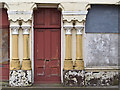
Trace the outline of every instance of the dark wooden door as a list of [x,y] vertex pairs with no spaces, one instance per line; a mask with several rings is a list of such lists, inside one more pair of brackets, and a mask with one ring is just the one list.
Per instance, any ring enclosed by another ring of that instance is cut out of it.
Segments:
[[[35,17],[34,30],[34,42],[35,40],[34,47],[34,57],[35,63],[34,67],[35,71],[35,83],[60,83],[61,73],[61,37],[60,24],[60,20],[57,19],[60,19],[60,12],[55,9],[39,9],[35,12],[34,19]],[[36,13],[37,11],[37,15]],[[36,21],[37,20],[39,21]]]

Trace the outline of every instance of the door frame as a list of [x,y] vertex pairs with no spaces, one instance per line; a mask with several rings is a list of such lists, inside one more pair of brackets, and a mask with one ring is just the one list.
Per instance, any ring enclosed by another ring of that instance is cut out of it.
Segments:
[[[32,33],[31,31],[32,35],[32,61],[31,59],[32,65],[32,83],[34,83],[34,73],[35,75],[34,70],[35,70],[34,65],[34,42],[35,44],[34,39],[34,27],[33,29],[34,25],[34,15],[32,15]],[[61,13],[61,48],[60,46],[61,50],[61,83],[63,83],[63,58],[64,60],[63,53],[63,21],[62,10]],[[48,8],[52,8],[54,7],[50,7]],[[56,8],[58,8],[57,6]]]

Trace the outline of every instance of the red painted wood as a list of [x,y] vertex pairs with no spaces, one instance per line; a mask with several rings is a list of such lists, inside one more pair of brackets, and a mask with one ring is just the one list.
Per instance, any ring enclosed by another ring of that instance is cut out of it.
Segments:
[[[10,50],[9,45],[10,47],[9,41],[10,43],[9,37],[10,33],[9,35],[9,23],[8,18],[7,9],[0,8],[0,29],[2,30],[6,30],[7,28],[8,32],[8,59],[9,57],[10,53],[9,50],[10,52],[9,48]],[[4,81],[9,80],[9,60],[4,63],[6,64],[0,63],[0,82],[1,80]],[[1,40],[1,42],[2,42],[2,41]]]
[[46,84],[53,83],[60,83],[61,73],[61,39],[60,22],[61,24],[60,16],[61,18],[60,12],[56,9],[39,9],[35,11],[34,12],[34,44],[34,57],[35,63],[34,67],[35,75],[34,74],[35,83],[48,83]]
[[7,9],[0,8],[0,29],[7,28],[9,27],[9,23],[8,18]]
[[60,74],[61,64],[60,59],[61,61],[60,57],[61,59],[60,55],[61,57],[60,52],[61,54],[60,47],[60,29],[35,29],[35,83],[49,83],[47,82],[54,83],[60,83]]
[[35,10],[34,13],[34,28],[60,28],[61,26],[61,12],[56,9],[47,9],[45,8],[41,9],[42,8]]
[[4,81],[8,81],[9,79],[9,63],[7,64],[0,64],[0,80]]

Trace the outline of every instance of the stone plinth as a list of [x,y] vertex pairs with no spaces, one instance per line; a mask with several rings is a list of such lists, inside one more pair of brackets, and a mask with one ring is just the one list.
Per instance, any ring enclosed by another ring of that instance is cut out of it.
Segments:
[[64,70],[66,71],[62,71],[64,72],[63,77],[63,82],[64,86],[84,86],[85,84],[85,76],[83,75],[85,75],[83,70]]
[[117,71],[116,72],[112,71],[111,72],[109,71],[110,72],[101,71],[99,72],[85,72],[85,85],[88,86],[110,86],[119,85],[119,81],[120,79],[119,75]]
[[23,86],[31,86],[32,84],[32,82],[31,73],[32,75],[31,70],[12,70],[10,71],[9,84],[11,86],[20,86],[18,87]]

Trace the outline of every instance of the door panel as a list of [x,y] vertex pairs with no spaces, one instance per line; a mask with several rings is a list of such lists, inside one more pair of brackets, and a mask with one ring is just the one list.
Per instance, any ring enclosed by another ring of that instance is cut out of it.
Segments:
[[51,40],[50,35],[50,30],[46,30],[44,31],[45,33],[45,45],[44,43],[45,47],[45,59],[48,60],[50,59],[50,51],[51,53],[50,48],[51,50],[50,45],[50,38]]
[[47,8],[39,8],[41,9],[34,10],[34,28],[60,28],[61,26],[61,12],[54,8],[49,9]]
[[[37,30],[39,31],[35,34],[37,34],[37,38],[36,39],[38,43],[37,44],[37,54],[36,52],[37,56],[37,59],[44,59],[45,51],[44,53],[45,45],[44,47],[45,40],[44,35],[45,31],[44,33],[43,30]],[[41,44],[41,42],[42,42],[42,43]]]
[[35,29],[35,56],[36,54],[35,59],[35,83],[60,83],[60,77],[61,79],[60,75],[61,73],[60,74],[61,62],[60,64],[61,57],[60,52],[61,54],[60,47],[61,42],[60,39],[60,29]]
[[55,32],[55,30],[51,30],[51,43],[52,41],[51,46],[51,59],[58,59],[59,55],[58,57],[59,53],[58,55],[59,51],[59,43],[58,38],[60,37],[59,34],[60,32],[56,30]]

